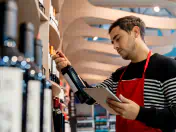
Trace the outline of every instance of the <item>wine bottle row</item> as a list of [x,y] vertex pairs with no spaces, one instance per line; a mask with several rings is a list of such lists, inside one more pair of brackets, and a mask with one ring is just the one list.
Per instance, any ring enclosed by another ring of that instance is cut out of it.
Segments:
[[17,26],[18,8],[16,2],[11,0],[0,3],[0,99],[0,132],[52,132],[52,98],[51,85],[49,81],[47,81],[42,69],[42,44],[41,40],[34,38],[34,28],[33,24],[29,23],[24,23],[20,24],[19,43],[16,43],[17,37]]

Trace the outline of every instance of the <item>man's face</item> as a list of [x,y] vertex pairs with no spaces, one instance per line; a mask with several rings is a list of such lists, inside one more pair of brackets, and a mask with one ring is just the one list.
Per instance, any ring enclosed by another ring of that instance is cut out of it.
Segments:
[[115,50],[117,50],[117,51],[122,58],[126,60],[130,60],[133,54],[135,47],[135,40],[134,33],[132,30],[131,33],[127,33],[124,29],[123,31],[118,25],[117,27],[113,28],[111,32],[110,33],[110,37]]

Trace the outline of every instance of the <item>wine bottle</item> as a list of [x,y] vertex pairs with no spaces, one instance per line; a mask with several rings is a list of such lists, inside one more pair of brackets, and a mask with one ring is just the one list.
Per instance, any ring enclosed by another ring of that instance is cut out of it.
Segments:
[[21,124],[22,102],[22,84],[23,76],[22,72],[20,68],[17,64],[19,58],[21,54],[18,51],[16,47],[16,41],[17,34],[16,30],[17,24],[17,11],[18,11],[16,2],[14,1],[7,0],[4,2],[0,3],[0,85],[0,116],[0,132],[21,132]]
[[53,54],[54,54],[54,47],[52,46],[50,46],[50,55],[51,65],[50,76],[50,80],[53,80],[51,81],[56,82],[56,78],[54,73],[53,72],[54,60],[51,59]]
[[[51,104],[52,99],[52,95],[51,86],[50,82],[46,80],[45,75],[43,75],[43,77],[41,81],[42,82],[41,93],[40,98],[41,96],[41,101],[40,105],[41,103],[40,112],[40,132],[51,132],[52,128],[51,124],[52,122],[52,118],[51,120],[52,115],[50,114],[52,114],[51,109],[52,111],[52,102]],[[43,72],[42,71],[42,57],[43,59],[42,54],[43,54],[42,51],[42,47],[43,47],[42,43],[40,39],[36,39],[35,42],[35,61],[38,68],[40,72],[39,73]]]
[[75,71],[73,67],[69,65],[68,66],[62,69],[61,71],[64,77],[72,89],[74,93],[81,103],[85,103],[89,105],[91,105],[95,103],[96,101],[92,98],[85,92],[84,92],[83,88],[87,88],[86,87],[84,83],[79,76]]
[[35,63],[37,67],[37,71],[36,74],[41,74],[39,75],[43,77],[41,78],[42,77],[36,78],[40,81],[41,81],[42,86],[41,84],[40,95],[40,132],[43,132],[44,130],[43,131],[44,127],[43,129],[44,117],[44,88],[46,84],[45,85],[46,81],[45,83],[45,77],[42,73],[42,53],[43,55],[42,51],[42,47],[43,47],[41,40],[37,39],[35,39],[34,57]]
[[54,124],[54,128],[55,132],[65,132],[65,121],[64,116],[62,112],[62,105],[59,98],[57,97],[55,97],[53,103],[54,101],[54,106],[53,104],[54,108],[53,113]]
[[[24,96],[24,103],[26,108],[24,108],[26,111],[23,118],[23,131],[26,132],[31,132],[31,131],[35,132],[39,132],[40,130],[40,98],[41,82],[38,78],[42,78],[42,74],[38,74],[37,72],[37,68],[34,62],[34,27],[32,23],[24,23],[20,25],[20,43],[19,47],[20,51],[24,54],[25,59],[27,63],[26,69],[24,73],[25,82],[27,87],[26,87]],[[34,107],[35,105],[35,109]]]
[[44,111],[43,118],[44,118],[43,123],[43,132],[51,132],[52,130],[52,96],[51,83],[48,81],[45,82],[44,93],[44,105],[43,109],[44,107]]

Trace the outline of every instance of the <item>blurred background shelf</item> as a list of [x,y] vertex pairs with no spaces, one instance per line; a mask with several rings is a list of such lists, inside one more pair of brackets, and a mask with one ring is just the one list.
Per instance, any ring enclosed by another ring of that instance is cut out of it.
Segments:
[[95,130],[95,132],[108,132],[108,130]]
[[94,132],[94,128],[77,128],[77,131],[82,132],[88,131],[89,132]]
[[57,14],[59,11],[59,5],[60,1],[59,3],[60,0],[51,0],[51,2],[56,11]]
[[50,22],[49,23],[49,39],[50,45],[54,47],[55,51],[56,50],[59,48],[60,42],[60,34],[57,28]]
[[40,21],[48,21],[48,17],[39,9],[40,15]]
[[19,8],[18,23],[26,22],[30,22],[34,24],[35,30],[35,35],[36,37],[39,31],[40,21],[40,15],[39,11],[38,0],[17,0],[18,8]]
[[77,123],[90,123],[94,122],[94,120],[77,120]]
[[117,130],[113,129],[108,130],[111,132],[115,132]]
[[94,132],[94,130],[78,130],[78,132]]

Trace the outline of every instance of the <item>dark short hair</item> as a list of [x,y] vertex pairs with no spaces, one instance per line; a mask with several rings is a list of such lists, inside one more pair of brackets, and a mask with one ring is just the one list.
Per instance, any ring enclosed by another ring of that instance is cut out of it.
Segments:
[[140,29],[140,34],[143,41],[144,41],[145,29],[145,24],[139,17],[133,16],[127,16],[117,19],[114,23],[113,22],[109,29],[109,34],[112,30],[112,29],[118,26],[123,30],[124,30],[129,33],[130,33],[134,26],[138,26]]

